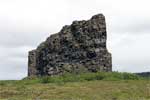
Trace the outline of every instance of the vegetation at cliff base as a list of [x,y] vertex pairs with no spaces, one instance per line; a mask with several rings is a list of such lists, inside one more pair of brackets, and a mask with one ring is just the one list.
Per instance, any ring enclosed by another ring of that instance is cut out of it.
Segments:
[[145,78],[138,75],[129,73],[110,72],[98,72],[96,73],[89,73],[77,74],[73,74],[67,73],[63,75],[59,76],[55,76],[49,77],[51,76],[37,77],[28,77],[23,80],[30,80],[32,82],[33,80],[36,84],[36,82],[39,83],[59,83],[74,82],[81,82],[86,81],[101,80],[106,80],[110,81],[113,80],[111,81],[124,80],[140,80]]
[[29,77],[22,80],[2,81],[0,81],[0,100],[150,100],[150,79],[149,77],[145,78],[137,75],[135,74],[128,73],[110,72],[99,72],[97,73],[87,73],[75,75],[76,74],[65,74],[61,76],[55,76],[51,77],[47,76],[43,77]]

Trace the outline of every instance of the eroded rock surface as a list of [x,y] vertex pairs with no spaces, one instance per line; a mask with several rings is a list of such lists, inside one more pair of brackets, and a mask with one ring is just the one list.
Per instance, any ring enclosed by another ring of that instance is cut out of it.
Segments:
[[107,51],[106,44],[107,37],[106,28],[105,18],[103,14],[99,14],[94,16],[89,20],[85,21],[86,20],[78,21],[74,21],[71,25],[67,25],[63,27],[61,31],[58,33],[54,34],[47,38],[47,40],[42,43],[38,46],[36,50],[33,50],[29,52],[29,56],[28,65],[29,66],[28,71],[28,75],[30,76],[34,75],[38,76],[49,75],[58,75],[62,74],[66,72],[75,73],[85,72],[90,71],[88,72],[107,71],[112,71],[112,69],[111,54]]

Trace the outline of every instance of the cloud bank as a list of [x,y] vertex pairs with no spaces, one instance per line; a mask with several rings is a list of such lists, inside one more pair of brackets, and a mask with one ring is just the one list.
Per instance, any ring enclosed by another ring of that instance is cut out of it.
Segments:
[[150,48],[147,43],[150,43],[150,17],[149,0],[112,0],[114,1],[108,0],[52,0],[54,1],[46,0],[2,0],[0,2],[0,36],[1,34],[0,41],[0,61],[1,59],[0,66],[0,80],[11,79],[20,79],[27,76],[27,63],[28,51],[36,48],[38,44],[45,40],[50,34],[56,33],[61,29],[63,25],[71,24],[73,20],[78,20],[89,19],[93,15],[100,13],[103,13],[106,17],[108,40],[107,45],[109,50],[112,54],[113,60],[113,71],[132,72],[139,72],[150,71],[150,61],[149,63],[150,56],[149,52]]

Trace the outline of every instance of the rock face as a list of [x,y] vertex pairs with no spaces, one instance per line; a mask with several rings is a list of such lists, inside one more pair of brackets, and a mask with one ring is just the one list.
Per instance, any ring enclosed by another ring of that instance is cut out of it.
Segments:
[[36,50],[33,50],[29,52],[28,61],[28,76],[32,76],[55,75],[60,75],[66,72],[73,73],[87,72],[108,71],[112,71],[112,65],[111,54],[107,51],[106,44],[107,37],[106,28],[105,18],[103,14],[99,14],[94,16],[89,20],[85,21],[86,20],[78,21],[74,21],[71,25],[67,26],[69,25],[64,26],[60,32],[52,35],[45,41],[38,46]]

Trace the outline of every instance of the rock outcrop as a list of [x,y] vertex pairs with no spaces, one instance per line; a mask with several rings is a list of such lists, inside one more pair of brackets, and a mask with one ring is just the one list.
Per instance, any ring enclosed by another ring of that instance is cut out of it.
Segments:
[[93,16],[90,20],[84,21],[86,20],[78,21],[74,21],[71,25],[67,25],[63,27],[61,31],[58,33],[54,34],[47,38],[47,40],[42,43],[38,46],[36,50],[33,50],[29,52],[28,69],[28,75],[31,76],[55,75],[59,75],[65,73],[65,72],[74,73],[87,72],[108,71],[112,71],[112,64],[111,55],[108,51],[106,47],[106,42],[107,38],[106,27],[105,19],[104,15],[100,14]]

